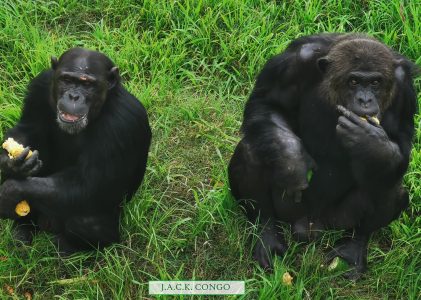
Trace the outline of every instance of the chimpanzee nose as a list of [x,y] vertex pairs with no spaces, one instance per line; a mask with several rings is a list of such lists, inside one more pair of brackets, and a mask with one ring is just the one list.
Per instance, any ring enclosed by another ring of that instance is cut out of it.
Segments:
[[69,96],[70,100],[77,101],[79,99],[79,95],[77,95],[69,93]]
[[359,95],[359,97],[357,99],[359,104],[364,107],[368,107],[373,101],[373,97],[370,96],[372,95]]

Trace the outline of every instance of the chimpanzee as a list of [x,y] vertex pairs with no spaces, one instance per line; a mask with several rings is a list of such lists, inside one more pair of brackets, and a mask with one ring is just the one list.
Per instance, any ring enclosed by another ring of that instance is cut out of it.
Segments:
[[342,229],[349,232],[328,255],[328,261],[338,255],[353,266],[348,276],[356,279],[366,270],[367,246],[371,233],[393,221],[408,204],[408,194],[402,185],[402,178],[408,166],[414,127],[414,115],[416,111],[416,95],[412,81],[415,65],[377,40],[364,34],[320,34],[300,38],[292,42],[285,51],[269,60],[259,75],[251,95],[246,105],[242,127],[243,138],[236,148],[229,166],[229,178],[232,194],[244,207],[249,220],[258,223],[262,229],[260,239],[255,246],[253,256],[263,268],[271,268],[273,255],[283,255],[288,247],[277,225],[278,221],[291,224],[293,236],[302,242],[314,239],[322,229]]
[[[14,233],[18,239],[30,243],[34,233],[40,229],[54,233],[60,254],[66,255],[82,250],[106,246],[119,240],[119,219],[123,200],[131,198],[140,185],[144,175],[151,138],[151,132],[146,111],[142,104],[122,86],[118,69],[108,57],[101,53],[81,48],[71,48],[59,58],[51,58],[51,68],[42,72],[30,82],[19,122],[7,132],[6,138],[10,137],[27,147],[16,159],[10,159],[6,151],[2,150],[0,157],[0,165],[3,183],[0,187],[0,217],[15,219]],[[18,217],[15,212],[15,206],[23,199],[28,201],[31,211],[26,217]],[[32,157],[26,158],[30,149],[33,149]]]

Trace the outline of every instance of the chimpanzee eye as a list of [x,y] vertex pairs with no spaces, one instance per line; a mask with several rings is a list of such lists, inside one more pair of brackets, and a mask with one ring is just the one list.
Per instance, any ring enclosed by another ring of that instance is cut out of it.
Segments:
[[350,82],[351,85],[354,86],[358,84],[358,81],[355,79],[351,79]]
[[379,83],[379,81],[377,80],[375,80],[371,82],[372,85],[377,86]]
[[63,75],[61,76],[60,76],[59,80],[62,82],[67,83],[71,83],[73,82],[73,78],[71,76]]

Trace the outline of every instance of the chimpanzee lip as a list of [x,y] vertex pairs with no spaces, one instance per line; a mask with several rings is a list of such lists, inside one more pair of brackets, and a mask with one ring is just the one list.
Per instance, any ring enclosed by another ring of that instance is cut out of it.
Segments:
[[374,114],[357,114],[361,117],[367,118],[370,117],[378,117],[378,114],[376,113],[372,113]]
[[75,115],[67,113],[63,111],[59,110],[58,113],[60,120],[67,123],[75,123],[80,121],[85,118],[86,118],[86,114],[84,115]]
[[358,111],[354,111],[355,114],[361,117],[367,118],[368,117],[379,117],[379,113],[377,112],[372,112]]

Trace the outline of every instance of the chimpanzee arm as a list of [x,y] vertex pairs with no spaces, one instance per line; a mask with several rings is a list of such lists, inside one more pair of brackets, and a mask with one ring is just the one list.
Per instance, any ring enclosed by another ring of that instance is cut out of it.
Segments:
[[[140,117],[136,118],[128,115],[124,122],[119,122],[123,128],[118,128],[117,122],[107,124],[97,123],[102,130],[97,132],[96,139],[90,139],[76,164],[63,169],[46,177],[31,177],[21,180],[8,179],[0,188],[0,211],[5,217],[14,218],[14,209],[17,203],[24,199],[28,201],[31,208],[52,216],[68,216],[74,212],[111,211],[117,209],[125,195],[132,195],[138,185],[140,178],[139,172],[145,168],[151,133],[147,124],[146,114],[144,119]],[[138,125],[125,124],[132,121]],[[129,173],[131,177],[122,176]]]
[[119,179],[108,176],[98,170],[98,165],[94,167],[98,172],[91,172],[83,175],[78,167],[73,167],[48,177],[30,177],[23,181],[20,181],[22,197],[29,202],[30,207],[49,215],[55,216],[68,215],[74,212],[81,211],[91,211],[96,209],[100,211],[110,204],[108,199],[114,199],[112,204],[116,206],[116,201],[121,200],[123,196],[124,191],[122,187],[115,182]]
[[410,66],[405,67],[407,68],[397,69],[399,75],[396,79],[398,87],[396,96],[391,107],[386,110],[382,118],[380,125],[363,121],[353,114],[351,118],[340,117],[339,122],[347,121],[350,126],[345,135],[344,144],[348,149],[351,156],[351,166],[356,180],[362,186],[368,186],[375,188],[377,182],[383,188],[386,182],[389,186],[394,186],[402,177],[408,167],[413,135],[414,131],[413,119],[416,112],[416,95],[412,82]]
[[[99,153],[97,158],[86,156],[84,160],[74,166],[64,169],[59,172],[46,177],[29,177],[24,180],[14,181],[17,187],[16,193],[7,193],[7,198],[26,199],[29,203],[30,207],[45,214],[55,216],[66,216],[75,212],[86,211],[84,212],[97,211],[109,211],[117,208],[128,190],[127,182],[120,178],[121,174],[133,174],[134,170],[139,164],[138,153],[127,148],[125,152],[105,151],[109,159],[101,160],[104,156]],[[7,180],[4,185],[10,184],[11,180]]]
[[243,130],[245,134],[243,141],[248,145],[254,161],[267,167],[275,172],[274,177],[278,178],[279,182],[286,187],[293,189],[302,190],[307,186],[306,174],[311,165],[311,160],[309,156],[306,152],[300,138],[294,132],[292,127],[283,114],[273,109],[261,105],[254,110],[253,120],[248,125],[246,121],[243,125]]
[[327,35],[316,40],[303,38],[292,43],[284,53],[275,57],[268,61],[257,79],[255,87],[250,98],[246,104],[242,129],[244,136],[244,142],[248,144],[250,151],[254,153],[254,157],[257,162],[271,168],[276,172],[275,176],[283,181],[288,178],[289,182],[283,182],[286,186],[299,189],[305,188],[307,184],[306,175],[312,163],[312,159],[306,152],[300,139],[297,135],[300,90],[304,87],[308,88],[316,85],[321,78],[317,64],[318,58],[326,54],[328,47],[334,39],[335,35]]
[[35,78],[31,83],[24,101],[24,106],[21,117],[18,123],[6,133],[5,140],[10,137],[25,147],[27,147],[34,151],[33,156],[25,160],[27,150],[23,153],[21,158],[15,159],[10,159],[6,150],[0,148],[0,169],[2,172],[2,182],[8,178],[23,178],[38,174],[42,166],[41,158],[48,157],[47,138],[48,140],[48,128],[47,123],[52,117],[48,102],[49,94],[47,87],[51,76],[51,72],[45,71]]
[[375,182],[382,183],[382,187],[386,182],[392,186],[396,183],[394,180],[401,178],[407,166],[409,156],[405,156],[398,143],[390,139],[386,131],[380,125],[370,124],[362,120],[356,115],[350,112],[350,117],[339,116],[337,131],[340,138],[350,157],[350,164],[354,177],[361,186],[367,186],[371,189],[375,188]]

